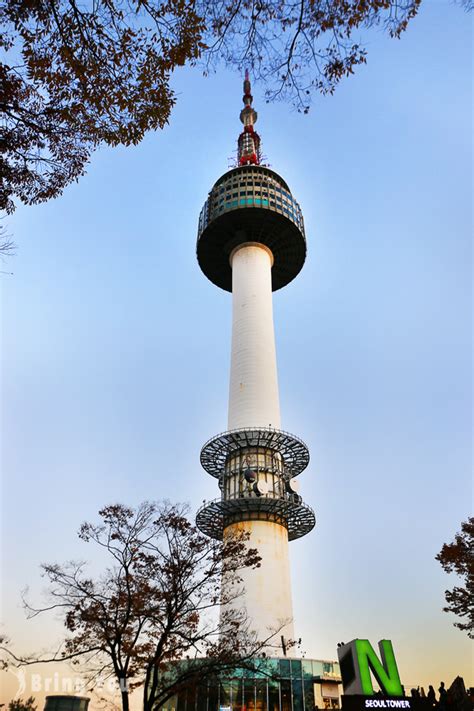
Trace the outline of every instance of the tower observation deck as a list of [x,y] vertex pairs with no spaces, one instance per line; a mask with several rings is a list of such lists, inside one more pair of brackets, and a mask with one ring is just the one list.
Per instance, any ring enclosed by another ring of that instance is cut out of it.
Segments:
[[258,550],[261,557],[261,567],[242,571],[244,594],[235,604],[245,608],[250,625],[260,639],[266,639],[275,631],[275,645],[282,639],[294,639],[288,542],[307,534],[315,526],[315,517],[311,508],[303,502],[296,478],[309,464],[309,450],[299,438],[281,429],[273,318],[272,292],[285,286],[297,276],[305,261],[306,243],[302,212],[285,181],[275,172],[260,164],[260,138],[253,127],[258,116],[253,108],[250,81],[246,72],[244,84],[243,109],[240,114],[243,130],[238,139],[238,166],[227,172],[215,183],[200,214],[198,227],[197,258],[202,271],[216,285],[232,293],[233,311],[228,430],[207,441],[201,452],[201,464],[206,471],[217,479],[221,494],[219,498],[202,506],[197,514],[196,522],[201,531],[220,540],[237,530],[249,533],[249,546]]

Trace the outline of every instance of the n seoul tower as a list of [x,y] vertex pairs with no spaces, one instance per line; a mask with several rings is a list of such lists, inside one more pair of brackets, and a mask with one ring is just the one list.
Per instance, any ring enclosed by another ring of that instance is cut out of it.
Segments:
[[220,498],[205,505],[198,511],[196,521],[201,532],[221,540],[237,530],[249,533],[249,546],[258,549],[262,566],[242,573],[244,593],[238,602],[239,607],[245,607],[250,628],[264,641],[272,631],[279,630],[275,642],[281,645],[285,654],[285,640],[294,639],[293,617],[288,542],[309,533],[316,523],[312,508],[302,502],[295,479],[308,465],[309,453],[305,443],[281,429],[272,301],[272,291],[283,288],[297,276],[306,260],[306,242],[302,213],[287,184],[276,172],[260,164],[260,138],[254,127],[258,115],[253,107],[249,75],[245,72],[243,108],[240,114],[243,130],[238,139],[238,165],[221,176],[213,186],[200,214],[197,243],[197,258],[202,271],[217,286],[232,293],[232,339],[228,419],[227,431],[212,438],[203,446],[200,459],[204,470],[219,480]]

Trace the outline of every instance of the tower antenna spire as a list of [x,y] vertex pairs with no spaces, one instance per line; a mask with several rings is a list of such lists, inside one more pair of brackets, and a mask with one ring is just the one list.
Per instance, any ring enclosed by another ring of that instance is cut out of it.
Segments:
[[251,86],[248,69],[246,69],[243,85],[244,94],[243,99],[244,107],[240,113],[240,119],[244,126],[244,128],[238,139],[238,164],[241,166],[253,164],[254,165],[259,165],[261,160],[260,145],[260,138],[258,134],[254,129],[254,125],[257,120],[258,116],[252,105],[253,99],[251,92]]

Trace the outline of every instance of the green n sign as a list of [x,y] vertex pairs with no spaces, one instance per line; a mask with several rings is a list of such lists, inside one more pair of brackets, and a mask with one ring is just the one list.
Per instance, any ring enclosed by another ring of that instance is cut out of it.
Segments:
[[372,679],[374,678],[385,695],[392,696],[404,696],[404,691],[401,684],[391,640],[383,640],[379,641],[380,660],[369,641],[365,639],[356,639],[338,648],[338,655],[341,671],[344,693],[348,695],[354,694],[370,696],[374,694],[373,683]]

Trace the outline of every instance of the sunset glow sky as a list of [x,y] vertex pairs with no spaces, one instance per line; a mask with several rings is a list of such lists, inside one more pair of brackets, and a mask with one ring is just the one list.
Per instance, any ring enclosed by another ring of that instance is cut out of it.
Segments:
[[[336,659],[336,643],[357,637],[393,640],[403,684],[440,685],[460,674],[472,685],[469,638],[453,626],[454,618],[442,612],[445,589],[455,584],[433,558],[472,511],[471,438],[472,18],[447,0],[427,0],[403,38],[397,42],[374,30],[368,36],[368,64],[341,85],[333,97],[317,98],[308,117],[283,104],[265,104],[261,85],[252,86],[263,150],[271,167],[283,176],[304,210],[309,257],[297,280],[273,296],[283,428],[306,441],[313,459],[300,478],[302,495],[316,512],[317,526],[310,535],[290,545],[295,623],[308,658]],[[201,444],[226,428],[232,298],[205,279],[195,259],[196,219],[213,183],[228,167],[240,129],[242,77],[223,69],[209,79],[188,68],[173,77],[178,100],[168,128],[147,137],[139,147],[99,150],[84,177],[56,200],[40,206],[19,208],[6,224],[18,246],[16,256],[3,264],[1,278],[3,296],[2,367],[2,608],[3,628],[20,651],[52,649],[61,637],[61,624],[48,619],[25,622],[19,594],[27,585],[33,598],[40,601],[44,584],[39,574],[39,563],[91,558],[93,552],[76,537],[77,528],[106,504],[165,498],[189,502],[192,511],[219,494],[216,482],[199,467]],[[1,701],[8,701],[18,690],[17,678],[6,673]]]

